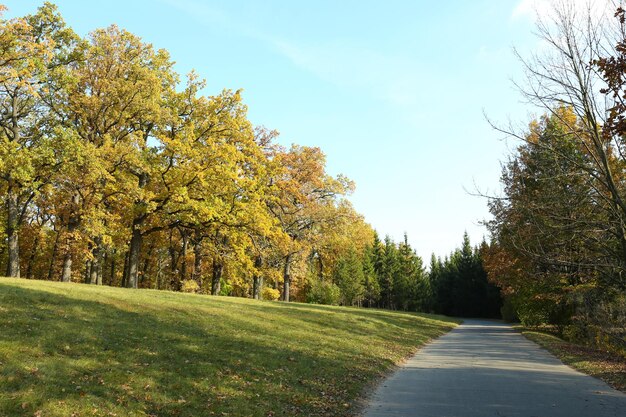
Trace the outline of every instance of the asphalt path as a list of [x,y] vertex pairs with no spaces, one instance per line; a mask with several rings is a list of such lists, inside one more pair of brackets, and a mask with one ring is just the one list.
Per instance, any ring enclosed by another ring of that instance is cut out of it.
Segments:
[[556,358],[505,324],[499,322],[475,320],[466,320],[462,325],[424,347],[402,367],[380,385],[373,395],[365,412],[364,417],[486,417],[490,416],[559,417],[626,417],[626,395],[611,388],[601,381],[578,372],[564,365]]

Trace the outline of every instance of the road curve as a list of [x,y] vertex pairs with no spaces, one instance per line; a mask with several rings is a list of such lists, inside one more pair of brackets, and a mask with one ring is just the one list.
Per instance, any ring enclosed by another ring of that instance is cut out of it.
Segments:
[[492,321],[466,320],[462,325],[424,347],[402,367],[380,385],[373,395],[365,412],[364,417],[486,417],[490,416],[559,417],[626,417],[626,395],[611,388],[601,381],[578,372],[564,365],[557,359],[534,343],[529,341],[506,324]]

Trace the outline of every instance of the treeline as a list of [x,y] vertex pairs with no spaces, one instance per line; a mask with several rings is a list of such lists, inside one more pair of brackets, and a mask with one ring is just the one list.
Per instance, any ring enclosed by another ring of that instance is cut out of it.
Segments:
[[47,2],[34,14],[0,22],[0,194],[3,204],[0,213],[0,260],[6,267],[6,276],[226,295],[457,314],[492,315],[488,310],[446,307],[451,302],[484,304],[478,296],[462,297],[461,292],[476,289],[460,275],[476,280],[477,252],[467,246],[436,266],[438,272],[430,275],[406,238],[397,244],[388,237],[382,241],[345,198],[355,185],[343,176],[331,177],[325,170],[325,157],[319,148],[294,145],[288,149],[276,144],[277,132],[250,124],[240,93],[226,90],[215,96],[203,96],[204,82],[191,72],[182,83],[166,50],[157,50],[134,35],[115,26],[93,31],[85,40],[68,28],[54,5]]
[[[153,288],[246,296],[306,300],[310,271],[314,268],[317,277],[331,277],[344,266],[338,262],[346,253],[360,253],[373,242],[373,230],[344,198],[353,190],[352,182],[342,176],[332,177],[325,172],[325,157],[319,148],[293,145],[289,150],[276,144],[276,132],[251,125],[239,92],[226,90],[215,96],[203,96],[204,83],[193,72],[181,83],[167,51],[155,49],[138,37],[116,26],[95,30],[84,40],[67,27],[53,4],[46,3],[33,15],[0,21],[0,195],[2,199],[0,259],[8,276],[93,283],[136,288]],[[354,296],[343,295],[347,303],[357,302]]]
[[463,238],[462,245],[443,260],[432,255],[431,259],[429,277],[431,292],[429,310],[443,315],[462,317],[500,318],[502,303],[499,287],[490,282],[483,264],[483,253],[487,251],[488,247],[487,243],[483,241],[479,247],[472,247],[467,232]]
[[351,252],[341,258],[332,280],[328,282],[319,281],[314,285],[310,301],[328,304],[335,304],[339,302],[350,305],[351,296],[356,295],[358,305],[408,311],[428,311],[430,293],[428,275],[424,267],[422,260],[411,247],[405,233],[403,242],[397,243],[387,236],[382,242],[375,233],[372,245],[366,248],[362,254]]
[[341,257],[333,274],[328,278],[320,274],[309,281],[310,288],[307,297],[308,302],[327,304],[355,305],[399,310],[428,312],[460,317],[473,317],[500,318],[502,304],[499,287],[489,282],[481,254],[489,248],[484,241],[480,246],[472,247],[467,232],[463,238],[462,246],[443,259],[433,256],[428,271],[422,260],[408,242],[406,234],[403,241],[397,243],[388,237],[381,241],[375,233],[372,246],[366,246],[361,253],[351,250]]
[[530,325],[551,324],[570,338],[591,341],[626,352],[626,160],[625,156],[626,116],[626,53],[625,11],[619,8],[615,17],[596,18],[593,12],[583,13],[566,1],[552,11],[553,20],[540,21],[537,32],[546,46],[545,54],[524,62],[528,76],[524,96],[545,111],[545,115],[531,122],[528,129],[521,132],[509,129],[500,129],[522,140],[522,144],[503,166],[502,180],[504,195],[490,200],[490,209],[494,219],[487,223],[494,239],[485,254],[485,264],[492,280],[502,287],[506,298],[506,314]]

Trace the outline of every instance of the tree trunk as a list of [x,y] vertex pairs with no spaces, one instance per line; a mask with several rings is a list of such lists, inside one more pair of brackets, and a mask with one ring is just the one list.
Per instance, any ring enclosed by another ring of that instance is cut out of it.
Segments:
[[180,277],[180,281],[182,281],[186,280],[187,276],[187,255],[189,243],[188,234],[187,232],[183,232],[181,233],[182,239],[182,249],[181,254],[182,260]]
[[72,234],[77,226],[76,222],[72,220],[68,224],[68,235],[66,238],[65,247],[65,251],[63,263],[62,274],[62,282],[71,282],[72,278],[72,257],[71,248]]
[[103,251],[100,247],[94,250],[94,258],[92,261],[91,276],[90,283],[97,285],[102,285],[103,265]]
[[49,267],[48,274],[48,280],[52,280],[54,272],[54,266],[55,264],[58,251],[58,244],[60,236],[60,232],[57,231],[57,232],[53,246],[53,248]]
[[66,250],[64,257],[62,271],[62,282],[71,282],[72,268],[72,255],[70,250],[69,247]]
[[102,282],[102,252],[103,254],[101,239],[96,237],[95,241],[95,245],[92,250],[92,257],[90,273],[90,283],[95,285]]
[[175,278],[178,274],[177,273],[177,262],[178,258],[176,255],[176,250],[172,247],[174,246],[170,246],[169,250],[170,260],[170,286],[173,288],[175,282]]
[[[139,278],[139,269],[140,255],[143,242],[143,236],[140,228],[146,219],[146,214],[142,214],[134,217],[132,224],[132,234],[129,251],[128,270],[128,274],[126,283],[126,287],[131,288],[138,288]],[[148,183],[149,178],[147,173],[144,172],[138,175],[138,185],[140,189],[145,188]],[[145,207],[145,201],[141,200],[136,200],[134,205],[138,208]]]
[[221,279],[223,271],[223,264],[214,258],[213,263],[212,279],[211,294],[214,295],[219,295],[221,288]]
[[170,231],[169,243],[169,247],[168,249],[170,257],[170,289],[176,291],[180,290],[180,282],[177,267],[179,257],[176,250],[173,239],[174,229]]
[[39,249],[40,235],[38,232],[33,243],[33,247],[27,263],[26,276],[29,280],[33,278],[33,271],[34,263],[37,253]]
[[128,266],[128,278],[126,283],[126,287],[131,288],[138,288],[139,259],[141,248],[143,241],[143,236],[135,220],[133,224],[132,236],[130,244]]
[[201,289],[203,285],[202,274],[202,238],[197,236],[195,240],[194,251],[194,261],[193,278]]
[[85,270],[83,279],[84,283],[91,283],[90,280],[91,280],[92,262],[91,260],[87,260],[85,263]]
[[115,280],[116,268],[116,251],[117,250],[113,249],[111,255],[110,259],[111,257],[110,273],[108,286],[113,286],[114,280]]
[[157,261],[157,268],[155,284],[155,289],[157,289],[161,290],[162,289],[162,285],[163,265],[163,260],[161,256],[158,256]]
[[121,287],[126,287],[126,283],[128,282],[128,273],[129,253],[127,250],[124,255],[124,263],[123,267],[122,276]]
[[19,212],[18,207],[17,194],[13,191],[11,186],[9,186],[6,196],[7,204],[7,225],[6,229],[8,248],[8,253],[7,276],[20,278],[20,265],[19,242]]
[[263,278],[259,275],[256,272],[253,278],[253,299],[259,300],[260,298],[261,289],[263,284]]
[[105,262],[104,260],[105,252],[102,247],[99,251],[97,259],[96,274],[96,285],[102,285],[103,281],[103,270]]
[[261,275],[260,269],[262,266],[262,258],[259,254],[255,259],[255,266],[254,264],[256,270],[253,277],[253,299],[260,299],[260,295],[263,284],[263,279]]
[[284,281],[283,290],[283,301],[288,302],[290,301],[290,282],[291,278],[290,271],[291,262],[292,258],[292,254],[290,254],[285,257],[284,271],[283,276]]
[[4,255],[6,249],[6,245],[0,245],[0,257],[1,259]]
[[317,255],[318,259],[318,265],[319,269],[318,276],[320,280],[323,280],[324,276],[323,272],[324,270],[324,265],[322,257],[322,256],[318,251]]
[[110,255],[109,257],[109,250],[104,250],[103,253],[101,265],[101,271],[99,275],[99,280],[96,285],[103,285],[104,281],[104,274],[107,267],[107,263],[109,262]]
[[[72,260],[71,247],[73,238],[73,234],[80,224],[80,218],[78,217],[72,212],[68,220],[67,227],[67,235],[65,245],[65,250],[63,266],[62,273],[62,282],[71,282],[72,270]],[[80,195],[76,194],[72,196],[72,202],[74,206],[78,206],[80,199]]]
[[151,258],[154,248],[154,243],[149,246],[147,251],[144,257],[144,260],[139,279],[140,284],[142,284],[142,288],[146,287],[143,282],[147,279],[150,263]]

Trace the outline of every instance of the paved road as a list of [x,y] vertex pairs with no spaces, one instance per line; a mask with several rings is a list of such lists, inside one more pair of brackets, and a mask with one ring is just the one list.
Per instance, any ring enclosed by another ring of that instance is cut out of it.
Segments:
[[578,416],[601,417],[626,417],[626,395],[612,389],[599,380],[579,373],[564,365],[557,359],[504,324],[496,322],[473,320],[466,320],[464,324],[423,348],[399,370],[379,386],[374,394],[364,417],[452,417],[522,416],[527,417],[574,417]]

